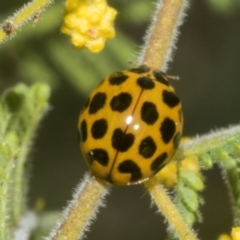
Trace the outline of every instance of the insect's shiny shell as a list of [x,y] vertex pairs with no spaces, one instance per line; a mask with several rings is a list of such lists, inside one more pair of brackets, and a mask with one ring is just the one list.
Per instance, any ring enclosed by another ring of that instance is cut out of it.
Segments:
[[83,110],[80,115],[78,124],[80,147],[86,161],[93,173],[98,177],[114,184],[124,185],[138,183],[151,177],[167,164],[178,147],[182,131],[182,119],[181,104],[172,87],[169,83],[166,74],[160,71],[151,69],[146,66],[139,66],[141,67],[119,72],[115,72],[103,80],[100,84],[91,94]]

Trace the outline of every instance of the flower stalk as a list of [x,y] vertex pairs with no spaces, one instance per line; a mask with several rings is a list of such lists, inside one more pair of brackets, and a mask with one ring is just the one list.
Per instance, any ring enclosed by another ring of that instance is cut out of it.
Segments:
[[168,62],[171,60],[173,50],[174,50],[177,38],[178,32],[178,28],[181,24],[184,16],[184,11],[187,5],[187,0],[164,0],[159,2],[151,26],[145,39],[145,46],[143,47],[141,55],[139,59],[139,64],[145,64],[152,67],[152,68],[159,69],[166,71]]
[[63,214],[63,218],[55,230],[51,233],[49,237],[45,238],[45,240],[64,240],[69,239],[67,240],[81,239],[85,230],[95,216],[99,207],[104,205],[103,200],[109,190],[109,185],[102,181],[89,174],[88,173],[85,177],[84,181],[77,186],[76,191],[71,202]]
[[180,239],[197,240],[196,236],[195,235],[187,225],[181,216],[173,203],[158,179],[155,177],[153,177],[145,183],[145,185],[152,197],[155,203],[166,218],[168,221],[171,227],[174,231],[178,235]]
[[34,21],[38,18],[40,13],[49,5],[54,1],[52,0],[34,0],[25,5],[11,17],[10,17],[3,22],[0,26],[0,43],[1,43],[8,38],[13,36],[17,30],[19,30],[21,26],[28,22],[29,21]]

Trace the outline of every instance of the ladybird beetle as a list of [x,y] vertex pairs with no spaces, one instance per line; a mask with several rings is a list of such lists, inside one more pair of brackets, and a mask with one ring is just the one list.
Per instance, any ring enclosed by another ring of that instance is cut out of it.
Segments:
[[176,95],[173,87],[169,84],[167,75],[159,70],[154,70],[144,65],[137,68],[112,73],[100,83],[98,87],[91,93],[86,104],[79,117],[78,126],[80,148],[84,156],[86,162],[92,171],[94,175],[111,183],[119,185],[127,185],[141,182],[151,177],[167,164],[178,147],[181,136],[183,123],[180,99]]

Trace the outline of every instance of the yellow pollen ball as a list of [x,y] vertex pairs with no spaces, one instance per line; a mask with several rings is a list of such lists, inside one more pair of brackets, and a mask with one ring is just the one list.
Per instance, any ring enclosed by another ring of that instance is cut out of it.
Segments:
[[65,12],[64,23],[61,29],[62,33],[70,35],[72,44],[79,49],[81,49],[85,47],[89,49],[90,51],[97,52],[103,49],[105,44],[106,39],[113,38],[115,35],[115,30],[113,27],[113,22],[117,13],[115,9],[112,8],[107,5],[106,0],[84,0],[80,1],[76,0],[67,0],[66,5]]
[[232,229],[231,235],[233,240],[240,240],[240,227],[236,227]]
[[72,35],[71,41],[74,47],[75,46],[77,48],[82,49],[83,47],[86,43],[86,41],[84,37],[82,37],[82,35],[76,33]]
[[232,240],[232,239],[229,235],[225,234],[221,234],[218,238],[217,240]]

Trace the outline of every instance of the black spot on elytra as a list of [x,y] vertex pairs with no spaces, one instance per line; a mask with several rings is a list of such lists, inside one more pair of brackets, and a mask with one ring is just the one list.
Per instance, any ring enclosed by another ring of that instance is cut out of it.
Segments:
[[120,128],[116,128],[118,129],[115,129],[113,134],[112,137],[112,147],[118,151],[123,152],[127,151],[133,144],[135,139],[133,134],[129,133],[128,134],[123,132]]
[[101,92],[99,92],[95,94],[92,99],[90,103],[89,110],[89,114],[93,114],[97,112],[99,110],[104,107],[106,100],[107,97],[105,93]]
[[172,138],[175,132],[176,128],[175,122],[171,119],[169,118],[165,118],[161,125],[160,129],[160,133],[164,142],[164,143],[168,144]]
[[92,137],[95,139],[99,139],[103,137],[104,137],[105,133],[106,134],[108,126],[107,123],[106,119],[102,119],[104,118],[97,120],[93,123],[93,124],[91,128]]
[[149,90],[154,88],[155,87],[155,83],[154,82],[151,78],[144,76],[143,77],[139,77],[137,80],[137,84],[142,88],[145,90]]
[[177,149],[180,143],[181,137],[182,136],[181,132],[178,132],[175,136],[173,140],[174,148]]
[[139,154],[145,158],[149,158],[152,157],[156,150],[156,145],[153,139],[149,136],[145,138],[141,141],[141,142],[139,146]]
[[149,67],[145,65],[143,65],[139,66],[140,67],[130,69],[129,71],[140,74],[146,73],[150,71],[150,68]]
[[131,174],[131,178],[130,180],[131,182],[135,182],[140,180],[142,176],[141,169],[139,167],[133,160],[127,159],[120,163],[118,167],[118,171],[121,173],[127,173]]
[[112,85],[120,85],[128,79],[128,76],[123,74],[122,72],[116,72],[112,73],[109,77],[109,83]]
[[144,102],[141,108],[141,118],[145,123],[149,125],[153,125],[157,120],[159,116],[159,113],[158,112],[155,104],[151,102]]
[[109,161],[109,157],[107,151],[103,149],[99,148],[95,149],[92,150],[88,152],[90,153],[88,153],[91,158],[96,161],[103,166],[107,166]]
[[164,152],[156,158],[152,163],[151,166],[151,170],[155,172],[157,172],[164,166],[164,162],[167,158],[168,157],[166,152]]
[[87,125],[86,120],[84,120],[80,123],[79,136],[79,140],[83,142],[85,142],[87,139]]
[[123,92],[119,94],[118,95],[113,97],[111,100],[110,105],[112,110],[115,111],[122,112],[127,109],[130,105],[132,101],[132,96],[128,93]]
[[157,70],[153,70],[153,74],[156,80],[157,81],[167,86],[169,86],[169,83],[167,79],[167,75],[161,71]]
[[178,105],[180,101],[179,99],[174,92],[169,91],[165,90],[163,90],[162,95],[163,102],[171,108],[172,108]]

